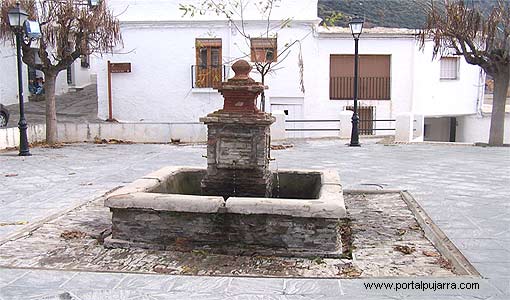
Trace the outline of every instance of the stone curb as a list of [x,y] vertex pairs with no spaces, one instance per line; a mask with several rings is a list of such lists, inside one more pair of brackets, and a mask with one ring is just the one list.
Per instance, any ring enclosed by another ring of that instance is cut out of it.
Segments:
[[143,193],[133,193],[108,197],[105,201],[105,206],[116,209],[128,209],[132,208],[137,209],[143,209],[159,211],[189,212],[198,213],[217,213],[221,208],[225,206],[225,202],[222,197],[214,196],[199,196],[175,194],[157,194]]

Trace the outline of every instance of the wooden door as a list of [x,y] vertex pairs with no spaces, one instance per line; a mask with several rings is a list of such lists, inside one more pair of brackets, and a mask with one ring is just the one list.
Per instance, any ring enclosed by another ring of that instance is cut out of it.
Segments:
[[[374,117],[374,107],[372,106],[358,106],[359,128],[359,134],[362,135],[374,135],[374,121],[373,123]],[[344,108],[347,110],[355,111],[353,106],[349,106]]]

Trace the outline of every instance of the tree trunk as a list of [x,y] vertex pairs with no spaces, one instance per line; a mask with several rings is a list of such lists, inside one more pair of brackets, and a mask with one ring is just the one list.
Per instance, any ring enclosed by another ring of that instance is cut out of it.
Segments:
[[489,139],[489,145],[495,146],[499,146],[503,145],[504,141],[504,130],[505,114],[506,98],[509,85],[510,77],[510,69],[507,68],[506,71],[494,73],[494,91],[493,98],[491,119]]
[[[261,111],[264,112],[265,112],[265,91],[264,89],[261,93]],[[262,85],[264,85],[265,77],[265,75],[263,74],[261,74],[261,81]]]
[[47,144],[52,145],[56,144],[58,142],[57,137],[57,124],[56,109],[55,92],[56,78],[56,74],[49,74],[45,73],[45,80],[44,87],[45,91],[46,109],[46,140]]

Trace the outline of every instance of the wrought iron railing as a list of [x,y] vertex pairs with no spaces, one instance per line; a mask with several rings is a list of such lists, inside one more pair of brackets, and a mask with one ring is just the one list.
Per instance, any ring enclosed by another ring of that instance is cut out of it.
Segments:
[[[374,135],[375,131],[395,131],[394,123],[387,128],[379,128],[374,124],[377,122],[395,122],[395,119],[367,119],[359,119],[359,131],[360,135]],[[287,128],[284,130],[291,132],[321,131],[340,131],[340,128]],[[304,124],[308,123],[312,124],[317,123],[339,123],[341,120],[329,119],[327,120],[285,120],[286,123],[300,123]]]
[[[358,84],[358,100],[389,100],[391,92],[391,77],[360,77]],[[354,77],[330,77],[330,99],[341,100],[353,100],[354,82]]]
[[191,76],[192,88],[214,88],[219,86],[219,84],[227,78],[227,65],[191,65]]

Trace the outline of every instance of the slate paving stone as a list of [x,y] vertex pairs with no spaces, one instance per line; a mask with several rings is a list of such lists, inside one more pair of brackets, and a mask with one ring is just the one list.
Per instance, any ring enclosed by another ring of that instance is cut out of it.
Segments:
[[284,295],[284,279],[278,278],[271,279],[259,278],[232,278],[227,290],[227,294],[233,296],[247,294],[279,295]]
[[69,289],[83,289],[87,288],[98,289],[114,289],[121,281],[126,275],[122,274],[106,273],[96,273],[80,272],[73,275],[71,278],[61,285],[62,288]]
[[148,294],[131,290],[79,290],[74,291],[68,291],[54,295],[43,298],[37,300],[114,300],[153,300],[150,294]]
[[158,275],[127,274],[121,281],[116,288],[119,289],[133,289],[131,290],[142,289],[148,291],[153,291],[166,292],[170,290],[174,284],[175,280],[171,279],[166,276]]
[[502,295],[507,295],[509,299],[510,297],[510,278],[503,278],[499,279],[494,279],[490,281],[490,284],[496,288]]
[[285,287],[283,291],[285,295],[320,295],[333,296],[341,294],[340,281],[335,279],[314,280],[306,279],[285,279]]
[[[98,122],[102,121],[97,118],[97,88],[95,84],[92,84],[77,92],[70,92],[62,95],[56,96],[56,101],[57,117],[60,122],[80,122],[84,123],[91,122]],[[29,124],[45,124],[45,101],[39,102],[25,102],[25,117]],[[19,104],[15,104],[7,106],[11,114],[8,127],[16,127],[19,119]]]
[[209,277],[201,277],[181,276],[177,276],[172,278],[172,284],[168,291],[174,292],[178,291],[182,291],[198,293],[224,294],[229,288],[229,286],[233,278],[225,277],[219,277],[215,278]]
[[[510,237],[503,231],[510,217],[509,201],[510,189],[510,149],[436,145],[399,145],[391,147],[376,144],[370,140],[362,140],[362,148],[354,149],[345,146],[346,141],[332,140],[314,141],[287,141],[294,144],[294,148],[281,151],[271,151],[279,168],[304,168],[329,166],[337,169],[346,188],[361,187],[361,183],[378,184],[386,188],[407,188],[435,221],[447,223],[449,219],[467,219],[481,228],[476,238],[467,227],[461,227],[455,237],[449,236],[459,248],[473,250],[472,256],[484,250],[510,250]],[[54,208],[73,206],[90,200],[115,187],[165,165],[182,165],[205,166],[205,159],[200,158],[205,152],[205,146],[141,145],[90,145],[76,144],[59,149],[37,148],[31,149],[33,156],[29,158],[19,158],[15,152],[0,152],[0,188],[2,195],[0,202],[1,213],[5,205],[22,199],[28,208],[41,202],[53,202],[57,205],[39,206],[35,215],[23,214],[23,207],[16,205],[7,216],[28,217],[29,225],[45,217]],[[498,262],[474,263],[478,270],[487,277],[496,291],[510,276],[510,265]],[[23,231],[25,226],[11,226],[6,230],[0,226],[0,240],[16,231]],[[3,177],[9,173],[18,173],[17,177]],[[0,292],[0,299],[5,297],[6,289]],[[471,295],[454,299],[474,299]],[[351,298],[366,299],[350,293]],[[285,297],[301,297],[298,295],[278,295]],[[56,176],[51,180],[45,179],[47,175]],[[92,186],[79,185],[92,181]],[[418,299],[419,295],[413,295],[409,299]],[[109,274],[98,274],[98,278]],[[458,205],[452,205],[456,201],[460,201]],[[185,293],[179,296],[192,295]],[[25,181],[30,176],[30,182]],[[343,289],[349,292],[349,287]]]
[[506,263],[510,262],[510,254],[507,250],[503,249],[490,250],[484,249],[483,251],[469,250],[463,250],[463,254],[468,258],[471,263],[486,263],[490,262],[497,263]]
[[170,292],[172,293],[158,294],[150,294],[151,300],[223,300],[228,299],[228,296],[224,294],[208,294],[210,293],[202,294],[198,293],[180,292]]
[[[50,298],[50,299],[56,295],[62,294],[66,293],[64,289],[56,288],[55,287],[48,289],[35,288],[30,286],[9,286],[7,287],[0,288],[0,299],[9,300],[39,300],[43,299]],[[75,300],[73,299],[67,299],[70,300]]]
[[475,262],[471,264],[473,264],[475,268],[479,271],[482,276],[488,278],[492,279],[495,278],[510,278],[510,262],[506,262],[502,263],[500,262],[496,263],[484,262]]
[[10,286],[24,287],[29,286],[33,288],[42,289],[50,289],[55,287],[59,287],[78,274],[74,272],[63,272],[43,270],[40,270],[35,272],[32,271],[25,274],[21,277],[11,283]]
[[0,268],[0,287],[2,287],[11,283],[22,277],[26,274],[30,272],[30,270],[22,269],[8,269]]

